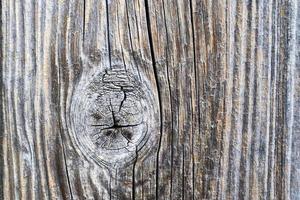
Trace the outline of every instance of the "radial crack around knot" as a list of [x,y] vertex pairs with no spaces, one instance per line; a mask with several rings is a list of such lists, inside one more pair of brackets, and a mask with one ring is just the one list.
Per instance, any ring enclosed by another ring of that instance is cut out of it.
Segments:
[[134,160],[136,150],[140,151],[145,145],[151,135],[153,125],[148,123],[154,120],[153,100],[151,92],[131,74],[120,67],[115,67],[96,74],[87,84],[83,84],[80,92],[76,93],[78,96],[76,104],[71,104],[76,111],[73,124],[75,127],[75,137],[81,149],[98,163],[105,163],[108,165],[121,165],[129,160]]

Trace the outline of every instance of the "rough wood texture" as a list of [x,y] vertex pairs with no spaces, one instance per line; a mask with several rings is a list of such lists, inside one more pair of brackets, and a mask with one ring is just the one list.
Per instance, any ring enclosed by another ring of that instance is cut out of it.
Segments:
[[1,82],[0,126],[1,136],[0,186],[1,199],[9,200],[26,199],[117,199],[169,199],[300,199],[300,2],[296,0],[233,0],[221,1],[197,0],[1,0],[1,30],[0,34]]

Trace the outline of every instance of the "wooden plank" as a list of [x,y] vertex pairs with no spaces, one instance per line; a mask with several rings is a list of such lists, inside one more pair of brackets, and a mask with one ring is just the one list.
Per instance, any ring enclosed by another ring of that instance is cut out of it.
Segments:
[[23,0],[2,0],[0,4],[1,9],[0,48],[1,69],[0,130],[1,154],[0,169],[0,199],[201,199],[300,199],[300,194],[300,132],[300,60],[299,49],[300,3],[296,0],[279,1],[269,0],[260,1],[154,0],[68,0]]

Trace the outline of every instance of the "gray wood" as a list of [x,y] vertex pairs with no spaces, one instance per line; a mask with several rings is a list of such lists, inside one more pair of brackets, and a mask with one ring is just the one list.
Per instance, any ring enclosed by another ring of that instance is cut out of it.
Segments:
[[300,57],[299,53],[300,35],[300,2],[296,0],[277,1],[271,0],[258,1],[242,0],[215,1],[203,0],[44,0],[1,0],[0,45],[1,74],[0,125],[1,158],[0,168],[0,199],[77,199],[146,199],[300,199]]

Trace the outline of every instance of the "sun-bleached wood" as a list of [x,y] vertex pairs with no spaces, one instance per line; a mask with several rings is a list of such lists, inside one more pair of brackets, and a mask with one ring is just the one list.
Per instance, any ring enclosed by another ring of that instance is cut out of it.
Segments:
[[0,199],[39,199],[111,199],[115,200],[138,199],[166,199],[171,200],[188,199],[300,199],[300,2],[296,0],[266,0],[262,1],[238,0],[217,1],[201,0],[1,0],[0,53],[1,68],[0,131],[1,148],[0,153]]

